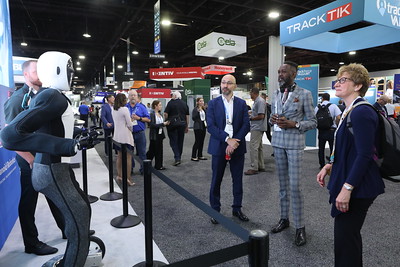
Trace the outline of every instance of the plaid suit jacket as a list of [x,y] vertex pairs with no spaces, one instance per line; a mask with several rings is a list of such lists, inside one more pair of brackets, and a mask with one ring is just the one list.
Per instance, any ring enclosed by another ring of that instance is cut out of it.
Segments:
[[282,104],[282,94],[280,90],[276,90],[272,104],[272,114],[278,113],[282,116],[284,116],[289,120],[299,122],[300,128],[281,129],[281,131],[274,131],[272,141],[272,146],[275,147],[287,149],[305,149],[305,131],[316,128],[317,124],[317,120],[314,111],[314,107],[311,92],[296,85],[294,90],[290,95],[285,104]]

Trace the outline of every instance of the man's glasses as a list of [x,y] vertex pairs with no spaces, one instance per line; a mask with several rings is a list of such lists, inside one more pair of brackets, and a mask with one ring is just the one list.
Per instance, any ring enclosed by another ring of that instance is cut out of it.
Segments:
[[336,83],[343,84],[348,80],[353,81],[351,78],[343,77],[342,78],[335,80],[335,85]]
[[221,81],[221,84],[225,85],[225,84],[229,85],[233,85],[235,83],[228,81],[229,82],[223,81]]

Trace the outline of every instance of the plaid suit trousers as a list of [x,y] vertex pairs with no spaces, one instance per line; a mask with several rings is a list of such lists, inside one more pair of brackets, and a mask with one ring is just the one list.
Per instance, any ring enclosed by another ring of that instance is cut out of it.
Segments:
[[300,187],[300,180],[302,176],[302,165],[304,150],[302,149],[286,149],[274,147],[274,153],[276,165],[276,171],[279,181],[280,187],[279,196],[280,200],[281,216],[282,219],[289,219],[289,211],[290,203],[292,206],[292,211],[294,219],[295,228],[297,229],[304,226],[303,216],[304,212],[303,202],[303,198]]

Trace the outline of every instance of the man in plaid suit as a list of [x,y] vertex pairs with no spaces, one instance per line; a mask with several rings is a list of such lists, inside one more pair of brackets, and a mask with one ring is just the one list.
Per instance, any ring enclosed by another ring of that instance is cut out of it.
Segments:
[[300,179],[302,176],[302,166],[305,143],[305,131],[316,128],[317,122],[314,112],[314,107],[311,92],[299,87],[294,81],[297,74],[298,65],[295,62],[285,61],[278,71],[278,79],[280,88],[274,93],[274,98],[272,102],[272,114],[270,121],[273,125],[274,131],[272,141],[276,164],[276,170],[280,185],[279,197],[280,197],[281,218],[277,225],[272,229],[272,233],[276,233],[280,232],[289,226],[289,203],[291,202],[296,231],[295,242],[296,246],[303,246],[306,242],[306,237],[303,216],[303,198],[300,188]]

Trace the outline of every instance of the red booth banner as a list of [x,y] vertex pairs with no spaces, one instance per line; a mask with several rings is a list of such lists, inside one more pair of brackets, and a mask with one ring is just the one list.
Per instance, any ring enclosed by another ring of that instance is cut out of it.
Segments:
[[157,68],[149,69],[150,77],[150,79],[160,81],[164,81],[183,80],[181,81],[196,79],[204,79],[204,75],[203,71],[201,67],[184,67],[180,68]]
[[155,88],[144,88],[137,90],[137,91],[141,98],[171,98],[171,89]]
[[216,75],[222,75],[226,74],[233,73],[235,72],[236,66],[217,65],[211,64],[213,65],[209,65],[202,68],[205,74]]

